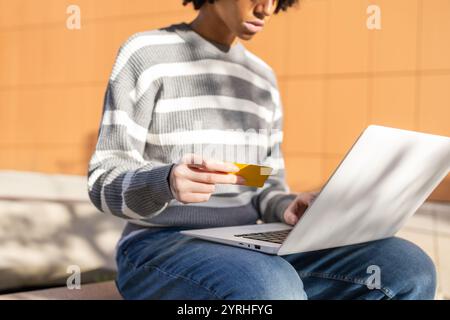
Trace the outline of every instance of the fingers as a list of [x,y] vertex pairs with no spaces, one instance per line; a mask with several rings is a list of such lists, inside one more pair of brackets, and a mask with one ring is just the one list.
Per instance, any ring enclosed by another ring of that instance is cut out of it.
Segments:
[[231,174],[228,172],[236,172],[240,168],[231,163],[209,160],[204,159],[194,154],[189,154],[184,156],[180,163],[174,166],[170,173],[169,184],[174,198],[183,203],[192,203],[205,202],[209,200],[211,196],[215,191],[215,184],[232,184],[245,185],[245,179],[235,174]]
[[202,171],[188,170],[186,174],[187,174],[187,178],[191,180],[199,183],[210,184],[234,184],[243,185],[245,184],[245,180],[243,177],[236,175],[220,173],[221,172],[206,172]]
[[192,193],[201,193],[210,194],[215,192],[215,185],[213,184],[209,184],[199,183],[192,181],[187,180],[180,186],[178,186],[177,190],[181,192]]
[[191,167],[203,169],[203,170],[215,172],[215,171],[222,172],[238,172],[239,168],[235,165],[233,163],[207,159],[204,158],[199,155],[193,154],[187,154],[182,158],[181,162],[190,166]]
[[181,193],[177,199],[180,202],[184,204],[195,203],[200,203],[209,201],[211,194],[205,193]]
[[190,181],[186,181],[183,186],[179,190],[180,198],[180,202],[187,203],[194,203],[205,202],[209,200],[214,192],[216,187],[212,184],[207,184]]
[[178,201],[185,203],[196,203],[205,202],[209,200],[212,194],[215,190],[215,185],[198,183],[186,180],[184,182],[176,186],[176,192],[178,195]]
[[196,154],[187,154],[182,158],[181,162],[186,165],[187,170],[183,170],[184,177],[194,182],[209,184],[234,184],[245,185],[245,179],[239,176],[227,173],[239,171],[239,168],[232,163],[206,159]]
[[312,205],[312,204],[317,197],[319,193],[320,192],[306,192],[302,194],[301,193],[300,197],[304,203],[308,205],[308,206]]
[[313,203],[319,194],[319,192],[316,192],[312,194],[311,197],[309,204],[310,205]]
[[212,194],[215,190],[215,185],[211,184],[204,184],[191,181],[185,177],[185,165],[178,165],[171,171],[170,178],[170,186],[172,193],[177,200],[185,204],[190,203],[194,203],[205,202],[209,200]]
[[313,193],[309,192],[303,192],[305,193],[300,193],[297,197],[290,205],[286,210],[283,215],[284,219],[287,224],[293,225],[297,224],[300,219],[311,205],[314,201],[316,196],[318,196]]
[[238,172],[239,168],[233,164],[232,163],[217,161],[204,160],[204,168],[209,171],[230,172]]
[[299,219],[296,214],[292,211],[291,210],[287,210],[284,215],[284,219],[287,224],[291,225],[295,225],[298,221]]

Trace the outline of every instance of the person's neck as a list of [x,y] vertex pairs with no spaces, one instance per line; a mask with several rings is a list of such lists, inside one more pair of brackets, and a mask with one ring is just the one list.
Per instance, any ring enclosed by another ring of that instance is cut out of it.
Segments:
[[219,17],[215,16],[213,12],[207,8],[207,6],[201,9],[197,17],[189,24],[192,29],[200,35],[206,39],[214,42],[220,44],[230,47],[235,45],[238,41],[237,37],[232,33]]

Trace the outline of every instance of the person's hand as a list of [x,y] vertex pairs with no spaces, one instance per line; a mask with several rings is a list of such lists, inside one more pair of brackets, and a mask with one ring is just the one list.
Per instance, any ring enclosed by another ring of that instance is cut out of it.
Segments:
[[215,184],[237,184],[242,185],[246,182],[244,178],[233,174],[229,174],[229,172],[238,172],[239,168],[231,163],[205,159],[200,156],[193,154],[188,154],[183,157],[181,161],[172,168],[169,180],[170,188],[175,199],[185,204],[192,203],[206,202],[210,199],[211,195],[215,190]]
[[320,192],[306,192],[300,193],[298,195],[286,209],[283,215],[284,220],[287,224],[294,225],[296,224],[305,212],[307,208],[311,205],[319,193]]

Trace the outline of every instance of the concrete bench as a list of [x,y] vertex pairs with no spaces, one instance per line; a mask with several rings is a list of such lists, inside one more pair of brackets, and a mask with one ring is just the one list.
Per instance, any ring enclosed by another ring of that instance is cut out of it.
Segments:
[[[124,227],[125,221],[101,213],[91,204],[87,192],[87,182],[85,176],[56,175],[26,172],[8,171],[0,171],[0,294],[4,293],[21,292],[5,296],[10,298],[29,297],[44,298],[105,299],[120,297],[112,281],[115,276],[116,268],[114,258],[116,244]],[[64,287],[69,274],[67,269],[71,266],[78,266],[81,272],[82,290],[69,290]],[[39,290],[51,287],[57,289]]]

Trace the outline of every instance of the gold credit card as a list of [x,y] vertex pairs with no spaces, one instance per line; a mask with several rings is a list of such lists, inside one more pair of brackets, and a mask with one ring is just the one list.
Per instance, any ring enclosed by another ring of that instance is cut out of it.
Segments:
[[274,170],[270,167],[251,164],[246,164],[233,162],[235,163],[232,163],[241,169],[237,172],[230,173],[232,174],[241,176],[246,179],[245,186],[258,187],[263,187],[265,182],[272,172]]

